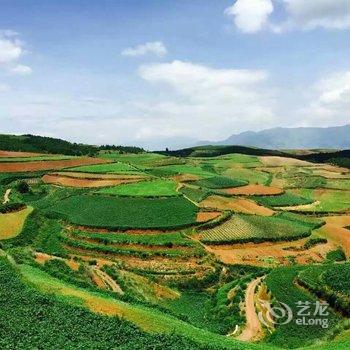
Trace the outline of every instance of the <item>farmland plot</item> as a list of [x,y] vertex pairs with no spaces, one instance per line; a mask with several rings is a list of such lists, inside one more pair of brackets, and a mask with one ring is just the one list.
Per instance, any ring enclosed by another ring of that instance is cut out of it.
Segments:
[[218,244],[240,242],[257,242],[270,241],[293,240],[310,235],[310,227],[301,222],[293,222],[279,217],[273,216],[272,217],[238,214],[233,217],[222,224],[216,227],[202,232],[202,242],[212,244]]
[[98,193],[109,195],[121,196],[140,197],[166,197],[177,196],[181,195],[176,191],[177,184],[171,180],[167,180],[158,179],[154,180],[146,181],[130,184],[126,184],[114,187],[107,188],[99,190]]
[[73,224],[112,229],[145,228],[143,229],[158,228],[162,229],[188,226],[196,222],[197,207],[187,200],[181,197],[163,198],[152,199],[150,198],[132,198],[116,197],[100,195],[79,195],[66,198],[55,204],[51,210],[59,214]]

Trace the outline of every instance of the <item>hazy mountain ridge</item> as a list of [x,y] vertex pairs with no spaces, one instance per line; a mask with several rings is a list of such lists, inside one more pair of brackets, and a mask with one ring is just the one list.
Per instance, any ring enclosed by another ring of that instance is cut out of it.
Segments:
[[350,149],[350,124],[342,126],[330,127],[323,128],[313,127],[285,128],[281,127],[263,130],[258,132],[250,131],[243,132],[238,134],[234,134],[222,141],[213,142],[209,141],[201,141],[196,145],[204,145],[208,144],[219,145],[239,145],[250,146],[273,149],[306,149],[321,148],[344,149]]

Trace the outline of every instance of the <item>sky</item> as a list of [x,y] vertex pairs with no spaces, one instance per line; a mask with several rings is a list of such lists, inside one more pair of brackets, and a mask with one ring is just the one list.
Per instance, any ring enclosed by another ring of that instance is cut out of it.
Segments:
[[273,127],[320,126],[343,125],[350,122],[350,0],[342,0],[95,0],[0,0],[0,133],[25,134],[36,134],[92,144],[115,144],[143,146],[147,149],[175,148],[192,145],[199,140],[222,140],[234,133],[250,130],[260,130]]

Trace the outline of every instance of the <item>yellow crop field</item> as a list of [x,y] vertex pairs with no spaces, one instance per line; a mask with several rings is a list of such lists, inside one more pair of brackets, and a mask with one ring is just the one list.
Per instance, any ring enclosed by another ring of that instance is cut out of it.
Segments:
[[29,206],[24,209],[16,212],[8,213],[4,214],[0,213],[0,240],[12,238],[18,235],[21,231],[23,227],[25,221],[28,215],[32,212],[33,208]]

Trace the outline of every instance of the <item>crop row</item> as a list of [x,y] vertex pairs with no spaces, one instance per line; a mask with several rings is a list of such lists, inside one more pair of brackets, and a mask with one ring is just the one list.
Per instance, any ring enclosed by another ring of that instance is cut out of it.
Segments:
[[202,232],[202,242],[216,244],[246,242],[278,241],[283,240],[292,240],[308,236],[310,235],[311,231],[310,227],[300,222],[294,221],[286,220],[277,216],[267,217],[263,216],[247,215],[240,214],[242,215],[236,215],[219,226],[213,228]]

